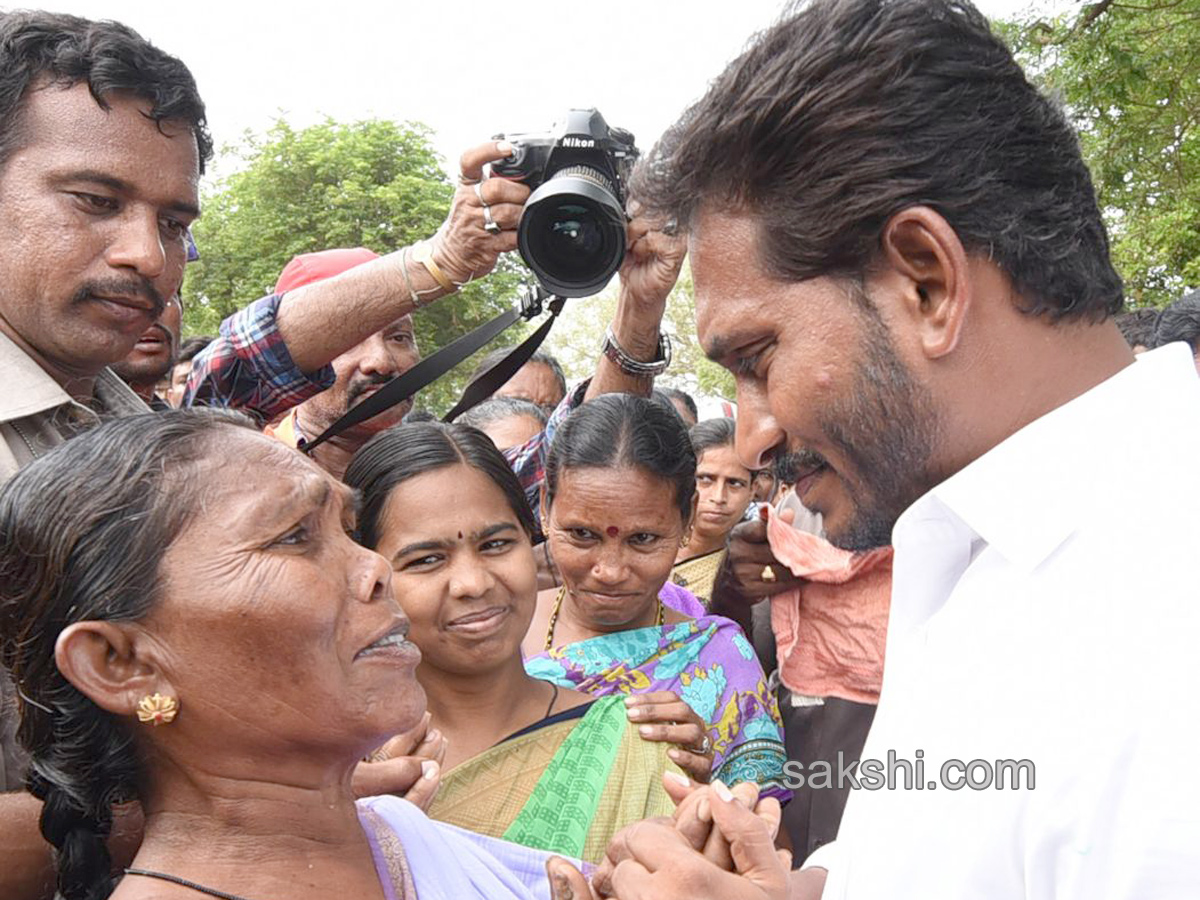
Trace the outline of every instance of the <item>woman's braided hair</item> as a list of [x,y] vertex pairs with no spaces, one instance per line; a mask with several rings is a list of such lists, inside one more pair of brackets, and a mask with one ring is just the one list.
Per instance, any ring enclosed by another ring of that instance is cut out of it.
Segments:
[[141,618],[157,601],[161,586],[159,564],[165,550],[181,532],[203,487],[186,470],[203,456],[213,437],[231,426],[250,426],[243,417],[214,411],[184,410],[142,415],[105,423],[30,464],[0,489],[0,657],[16,683],[20,699],[20,741],[31,756],[27,787],[44,802],[40,823],[43,835],[56,848],[58,892],[64,900],[102,900],[112,893],[111,862],[106,842],[112,823],[112,805],[137,797],[139,764],[130,727],[98,707],[63,677],[54,660],[57,637],[70,624],[82,621],[132,621]]

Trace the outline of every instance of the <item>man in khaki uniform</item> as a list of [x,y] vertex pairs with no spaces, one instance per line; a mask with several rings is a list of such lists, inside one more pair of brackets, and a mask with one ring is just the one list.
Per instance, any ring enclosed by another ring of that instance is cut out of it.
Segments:
[[111,415],[128,415],[146,411],[147,407],[117,376],[105,368],[96,377],[92,403],[81,403],[70,396],[63,387],[7,336],[0,331],[0,369],[3,373],[4,390],[0,397],[0,481],[6,480],[20,468],[77,431],[98,423],[105,412]]

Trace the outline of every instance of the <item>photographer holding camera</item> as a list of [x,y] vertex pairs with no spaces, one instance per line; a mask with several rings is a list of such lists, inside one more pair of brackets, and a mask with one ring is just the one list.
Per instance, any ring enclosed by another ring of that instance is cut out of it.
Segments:
[[[518,248],[545,285],[565,296],[582,296],[600,289],[619,267],[622,287],[618,307],[592,382],[567,396],[562,413],[606,391],[648,395],[655,375],[667,365],[667,348],[658,327],[686,249],[682,241],[653,230],[645,220],[626,222],[624,181],[636,152],[629,133],[609,128],[596,111],[572,111],[553,134],[494,140],[466,151],[460,162],[459,184],[447,219],[433,238],[378,259],[367,251],[329,251],[292,260],[275,292],[229,317],[221,326],[221,336],[196,359],[184,403],[239,407],[268,422],[285,418],[272,429],[275,436],[297,447],[309,442],[376,387],[406,371],[419,361],[410,313],[492,270],[500,253]],[[372,435],[398,421],[410,404],[405,403],[346,430],[314,450],[313,458],[338,478],[355,451]],[[549,429],[507,455],[530,496],[536,496]],[[484,177],[488,163],[502,172],[502,177]],[[391,339],[406,335],[405,347]]]
[[273,420],[303,401],[334,386],[337,377],[331,361],[414,312],[467,283],[491,272],[500,253],[516,249],[516,229],[529,189],[520,183],[497,179],[483,183],[483,167],[512,153],[509,142],[491,141],[466,151],[460,161],[459,185],[445,221],[432,238],[285,293],[266,296],[223,321],[219,336],[194,362],[183,405],[217,405],[242,409],[265,421]]

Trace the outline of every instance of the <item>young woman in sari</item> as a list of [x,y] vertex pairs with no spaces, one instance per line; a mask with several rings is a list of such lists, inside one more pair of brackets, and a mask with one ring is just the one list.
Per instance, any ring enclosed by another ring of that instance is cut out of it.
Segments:
[[741,464],[734,449],[736,426],[732,418],[715,418],[698,423],[689,430],[689,436],[696,459],[697,510],[688,543],[679,550],[671,575],[671,582],[687,589],[708,608],[715,580],[723,561],[728,534],[743,518],[753,495],[754,473]]
[[537,604],[536,565],[530,540],[536,525],[517,478],[489,438],[472,427],[424,423],[399,426],[377,436],[356,454],[344,478],[360,497],[359,539],[391,562],[393,593],[411,622],[410,637],[423,654],[416,674],[425,691],[434,727],[446,736],[445,772],[429,816],[473,831],[596,862],[616,831],[630,822],[670,813],[673,807],[662,786],[663,771],[679,771],[665,756],[669,745],[642,739],[619,697],[601,698],[530,677],[524,670],[520,646]]
[[[693,596],[668,581],[678,550],[686,544],[695,509],[695,458],[683,422],[672,411],[640,397],[613,394],[598,398],[577,409],[558,432],[548,455],[543,506],[544,530],[564,583],[561,589],[543,592],[524,645],[527,672],[539,678],[597,696],[626,695],[632,714],[661,705],[659,692],[674,691],[707,726],[699,743],[671,753],[679,763],[712,753],[712,775],[728,784],[755,780],[766,793],[785,798],[790,795],[781,784],[785,755],[778,707],[755,653],[739,627],[725,618],[705,615]],[[676,740],[675,726],[660,723],[642,725],[645,735]]]

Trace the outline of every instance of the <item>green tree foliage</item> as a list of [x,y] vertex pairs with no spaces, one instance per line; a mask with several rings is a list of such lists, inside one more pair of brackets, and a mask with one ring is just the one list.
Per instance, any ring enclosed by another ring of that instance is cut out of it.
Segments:
[[[224,152],[236,162],[236,170],[204,192],[202,217],[193,228],[202,259],[189,265],[185,286],[185,333],[215,333],[221,319],[270,291],[284,265],[296,255],[329,248],[364,246],[383,254],[432,235],[446,216],[454,190],[423,126],[374,120],[346,124],[330,121],[297,131],[281,120],[263,136],[247,134],[241,144]],[[415,317],[418,342],[426,355],[507,307],[522,276],[519,263],[504,259],[496,272],[419,312]],[[421,393],[420,405],[438,413],[453,404],[472,366],[470,361]]]
[[1102,0],[1085,5],[1073,3],[1057,16],[1040,16],[1038,7],[1001,29],[1024,64],[1045,87],[1063,98],[1079,131],[1113,241],[1113,258],[1125,281],[1127,295],[1133,305],[1159,305],[1176,299],[1186,287],[1200,285],[1200,4],[1197,0]]

